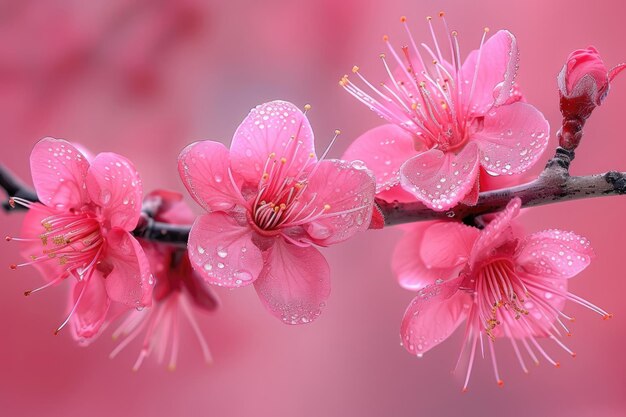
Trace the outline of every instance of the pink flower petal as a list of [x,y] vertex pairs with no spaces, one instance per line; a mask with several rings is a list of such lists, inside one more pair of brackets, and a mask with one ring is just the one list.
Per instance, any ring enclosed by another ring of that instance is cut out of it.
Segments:
[[404,347],[409,353],[420,356],[449,337],[464,319],[471,302],[469,295],[458,291],[461,278],[455,278],[438,284],[430,285],[420,290],[417,295],[412,301],[405,312],[401,326],[401,336]]
[[[468,245],[470,240],[475,239],[478,234],[478,230],[458,223],[439,223],[425,222],[410,225],[406,227],[406,232],[397,244],[392,257],[392,269],[402,287],[412,290],[418,290],[434,283],[438,279],[446,280],[457,276],[459,271],[459,263],[469,255]],[[441,236],[435,233],[452,231],[456,244],[452,245],[451,255],[444,263],[442,258],[435,253],[437,249],[447,251],[447,245],[445,241],[447,235]],[[432,237],[436,235],[437,239],[433,246],[426,236]]]
[[518,51],[515,36],[506,30],[500,30],[486,41],[483,45],[479,64],[478,59],[479,51],[475,50],[470,53],[464,63],[461,71],[463,80],[468,82],[463,89],[463,97],[469,98],[478,63],[478,69],[471,99],[470,114],[478,115],[483,114],[493,106],[499,106],[507,103],[514,93],[514,81],[517,69]]
[[571,232],[551,229],[531,234],[521,243],[517,257],[517,263],[528,273],[539,277],[552,278],[570,278],[576,276],[589,265],[594,254],[588,239]]
[[67,141],[48,137],[41,140],[35,145],[31,153],[30,162],[33,183],[39,199],[42,203],[50,207],[55,207],[67,209],[72,208],[80,208],[89,201],[89,197],[84,186],[89,164],[85,157],[73,146]]
[[308,178],[308,184],[301,198],[302,202],[313,202],[306,214],[312,211],[323,213],[313,221],[308,223],[305,227],[313,242],[323,247],[346,240],[352,236],[358,231],[365,231],[369,226],[373,207],[375,188],[375,181],[371,172],[360,163],[350,163],[339,160],[325,160],[319,162],[312,177]]
[[403,202],[412,202],[416,201],[415,196],[404,189],[401,184],[392,187],[388,190],[384,190],[377,193],[376,197],[385,201],[390,202],[394,201]]
[[472,190],[479,172],[479,154],[477,146],[470,142],[457,154],[450,152],[443,152],[437,149],[432,149],[409,159],[401,168],[401,178],[402,186],[430,208],[437,211],[442,211],[452,208]]
[[105,281],[99,273],[95,271],[88,280],[76,282],[73,286],[70,303],[70,309],[75,305],[81,292],[85,290],[71,319],[71,325],[72,335],[76,341],[81,341],[92,338],[97,335],[106,318],[110,303],[105,286]]
[[425,264],[426,268],[453,268],[467,261],[473,246],[480,233],[478,229],[458,222],[436,222],[424,230],[423,241],[420,247],[420,255]]
[[185,186],[195,201],[208,211],[226,211],[230,209],[241,199],[231,180],[229,172],[230,160],[229,152],[222,143],[211,141],[202,141],[188,145],[180,154],[178,160],[179,173]]
[[153,212],[155,220],[167,223],[178,224],[192,224],[196,216],[183,199],[183,195],[177,192],[166,190],[154,190],[144,197],[143,205],[154,206],[158,208]]
[[400,168],[405,161],[418,153],[415,147],[415,136],[396,125],[388,124],[367,131],[353,142],[344,153],[342,159],[350,161],[357,160],[363,161],[374,173],[376,180],[377,192],[385,191],[400,183]]
[[330,293],[330,272],[328,264],[322,254],[314,247],[299,247],[278,239],[269,251],[267,262],[259,278],[255,283],[255,287],[260,298],[271,313],[288,324],[298,324],[309,323],[318,317]]
[[293,104],[283,101],[272,101],[253,108],[238,128],[234,135],[230,151],[230,159],[233,172],[239,177],[243,178],[245,182],[256,185],[261,177],[266,163],[273,153],[277,161],[286,158],[286,165],[285,177],[293,177],[306,166],[316,161],[313,132],[305,115]]
[[522,173],[536,163],[547,147],[549,135],[549,124],[542,114],[534,106],[521,102],[494,108],[485,114],[483,128],[472,135],[471,140],[478,144],[481,152],[481,165],[488,171],[497,175]]
[[263,260],[261,252],[252,241],[255,233],[248,225],[242,226],[231,216],[222,212],[213,212],[198,217],[191,229],[188,246],[189,257],[192,265],[208,284],[230,287],[240,287],[248,285],[257,279],[263,267]]
[[213,311],[218,308],[220,303],[218,297],[204,280],[203,277],[194,270],[191,272],[192,276],[184,280],[183,283],[188,291],[189,295],[195,306],[206,311]]
[[481,232],[473,247],[470,257],[470,263],[473,264],[489,257],[492,248],[497,248],[505,242],[513,240],[515,230],[512,226],[512,221],[519,213],[521,206],[521,200],[516,197],[509,202],[504,210],[497,214],[494,218]]
[[140,215],[142,200],[142,185],[139,175],[131,162],[127,159],[114,153],[99,153],[92,162],[86,177],[87,190],[92,201],[102,208],[102,214],[108,222],[108,227],[119,227],[127,231],[134,230]]
[[130,233],[119,228],[113,228],[107,235],[107,245],[106,254],[99,268],[105,275],[105,283],[108,296],[112,300],[131,307],[143,307],[151,305],[154,278],[151,273],[149,261],[140,244]]

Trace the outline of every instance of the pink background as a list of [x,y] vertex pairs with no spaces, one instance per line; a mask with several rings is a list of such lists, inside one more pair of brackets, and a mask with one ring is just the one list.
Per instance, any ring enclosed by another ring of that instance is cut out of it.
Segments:
[[[626,222],[624,198],[601,198],[527,210],[523,220],[530,232],[550,227],[574,230],[590,238],[598,256],[593,265],[570,284],[572,290],[616,315],[608,322],[575,305],[565,309],[577,318],[569,344],[579,355],[573,360],[550,343],[543,344],[563,363],[559,370],[544,362],[527,376],[521,372],[507,341],[496,344],[505,386],[496,386],[488,360],[478,360],[468,394],[460,394],[461,378],[450,374],[460,345],[460,333],[418,361],[399,346],[399,322],[412,294],[398,287],[390,271],[389,258],[399,230],[372,231],[325,251],[332,268],[333,290],[327,308],[313,325],[287,327],[265,312],[252,288],[220,292],[222,309],[200,319],[216,362],[211,368],[201,365],[200,352],[192,337],[186,337],[177,372],[169,372],[149,359],[137,374],[130,371],[138,350],[137,343],[114,360],[107,359],[114,345],[107,334],[88,349],[76,347],[67,331],[55,338],[51,333],[64,317],[67,290],[62,285],[26,299],[21,293],[43,282],[32,268],[9,272],[8,265],[19,260],[17,245],[3,242],[0,264],[6,265],[0,293],[0,416],[171,416],[301,416],[492,415],[495,411],[508,416],[623,416],[626,412],[626,362],[623,355],[626,338],[626,282],[623,271]],[[405,41],[398,18],[407,14],[417,39],[427,39],[424,16],[446,10],[451,27],[459,31],[464,53],[477,46],[483,26],[510,29],[517,37],[521,52],[519,81],[529,101],[543,111],[556,132],[559,121],[555,78],[569,50],[594,44],[610,66],[626,58],[623,42],[623,23],[626,11],[623,1],[536,0],[511,3],[499,1],[383,1],[375,6],[363,1],[140,1],[131,6],[122,1],[11,1],[0,2],[0,91],[1,161],[28,180],[28,154],[37,139],[49,135],[79,142],[95,152],[107,150],[122,153],[134,161],[143,176],[146,191],[161,186],[183,191],[176,170],[176,155],[189,142],[200,139],[220,139],[227,143],[238,124],[252,106],[276,98],[314,105],[310,115],[322,151],[336,127],[345,133],[330,154],[338,157],[351,140],[380,121],[337,86],[338,79],[356,63],[373,82],[383,79],[378,53],[384,51],[381,36],[387,32],[398,47]],[[576,175],[626,168],[626,143],[620,130],[626,104],[626,80],[618,79],[605,104],[590,120],[572,170]],[[1,234],[17,232],[21,214],[0,214]]]

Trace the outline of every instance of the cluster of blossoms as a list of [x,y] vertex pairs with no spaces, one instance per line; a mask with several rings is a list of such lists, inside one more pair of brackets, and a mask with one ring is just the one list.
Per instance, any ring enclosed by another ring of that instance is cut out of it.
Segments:
[[[450,59],[445,57],[428,17],[433,44],[419,49],[403,17],[410,45],[396,50],[384,36],[392,60],[381,55],[388,79],[375,88],[355,65],[353,71],[369,93],[344,76],[339,84],[389,123],[366,132],[352,143],[341,159],[325,159],[339,131],[319,159],[316,155],[312,129],[304,112],[289,102],[273,101],[255,107],[236,130],[229,150],[221,142],[203,141],[188,145],[178,157],[178,170],[186,189],[205,212],[196,218],[178,193],[160,190],[144,196],[141,181],[131,161],[110,152],[94,156],[63,140],[46,138],[37,143],[31,155],[31,169],[38,202],[15,197],[9,201],[29,208],[20,237],[6,237],[20,242],[27,262],[10,267],[35,266],[49,282],[27,294],[70,280],[69,313],[55,334],[70,322],[73,337],[82,344],[92,343],[110,323],[121,321],[112,335],[123,338],[111,354],[112,358],[143,333],[142,347],[134,369],[151,353],[174,369],[179,351],[180,316],[186,318],[198,341],[206,362],[212,359],[194,310],[213,311],[219,304],[209,285],[232,288],[253,285],[266,310],[286,324],[305,324],[318,318],[330,294],[330,267],[316,246],[327,246],[346,241],[359,231],[385,224],[375,201],[419,202],[437,213],[460,205],[476,206],[481,191],[495,189],[493,177],[524,173],[538,161],[548,145],[549,125],[541,113],[525,101],[515,81],[518,65],[517,41],[511,33],[502,29],[489,38],[485,28],[479,47],[462,62],[456,32],[449,30],[442,13]],[[609,318],[609,313],[567,290],[567,280],[587,268],[594,254],[587,239],[568,231],[548,230],[526,235],[515,220],[523,204],[514,197],[503,211],[462,222],[454,218],[408,226],[394,253],[391,266],[401,286],[417,293],[405,312],[401,327],[402,345],[418,358],[444,340],[465,320],[464,353],[470,356],[463,389],[467,389],[477,347],[487,344],[498,384],[502,384],[493,347],[498,338],[509,338],[523,371],[527,371],[525,355],[537,363],[539,356],[558,366],[537,340],[548,337],[569,354],[575,355],[561,340],[571,319],[562,309],[567,299]],[[625,66],[608,71],[593,48],[573,52],[558,78],[564,124],[558,134],[562,148],[572,152],[579,144],[583,122],[605,98],[611,81]],[[136,227],[153,222],[175,227],[191,224],[186,249],[146,239]]]

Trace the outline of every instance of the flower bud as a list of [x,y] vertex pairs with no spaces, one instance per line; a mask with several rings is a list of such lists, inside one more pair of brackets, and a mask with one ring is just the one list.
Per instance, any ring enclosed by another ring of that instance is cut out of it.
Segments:
[[558,76],[558,82],[561,112],[565,118],[575,118],[584,119],[588,118],[595,107],[601,105],[608,93],[611,80],[625,67],[624,63],[608,71],[598,52],[594,47],[590,47],[573,51],[568,57],[566,62]]

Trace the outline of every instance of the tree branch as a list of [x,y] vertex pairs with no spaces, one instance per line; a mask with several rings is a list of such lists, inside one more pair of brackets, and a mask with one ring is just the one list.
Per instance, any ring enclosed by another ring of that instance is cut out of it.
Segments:
[[[580,199],[626,194],[626,172],[611,171],[603,174],[583,176],[570,176],[568,170],[574,156],[573,152],[558,148],[555,157],[550,160],[542,173],[536,180],[518,186],[480,193],[477,204],[473,206],[459,205],[450,210],[441,212],[434,211],[419,202],[400,203],[375,199],[384,217],[386,226],[413,222],[455,218],[472,225],[479,225],[478,217],[485,214],[497,212],[503,209],[513,197],[519,197],[524,208]],[[147,240],[184,247],[188,239],[191,225],[178,225],[154,221],[155,208],[148,205],[143,208],[137,227],[132,232],[134,236]],[[33,202],[38,200],[35,192],[19,180],[0,163],[0,187],[6,191],[9,197],[20,197]],[[3,203],[3,208],[8,211],[12,207],[7,203]],[[23,207],[16,205],[15,209]]]
[[475,219],[482,215],[503,210],[512,198],[519,197],[522,202],[522,207],[531,207],[574,200],[626,194],[626,172],[612,171],[602,174],[583,176],[570,176],[568,171],[571,161],[574,157],[573,151],[568,151],[562,148],[558,148],[555,157],[550,160],[542,173],[536,180],[518,186],[480,193],[477,204],[473,206],[459,205],[450,210],[441,212],[434,211],[419,202],[402,203],[398,202],[388,202],[378,199],[376,201],[385,220],[386,226],[422,221],[456,218],[468,224],[475,224]]

